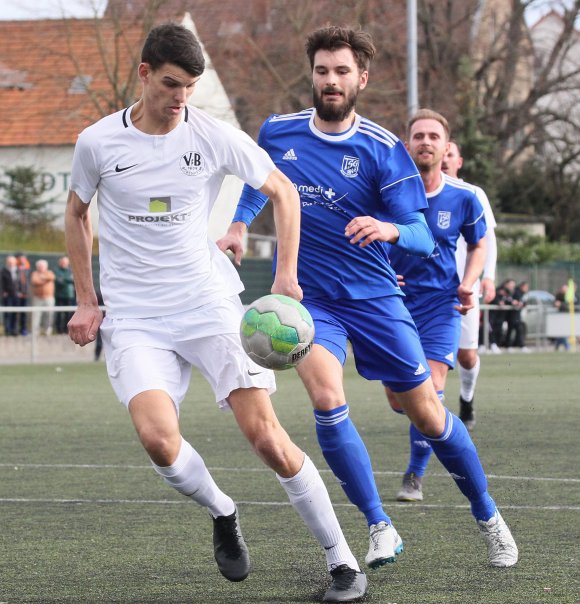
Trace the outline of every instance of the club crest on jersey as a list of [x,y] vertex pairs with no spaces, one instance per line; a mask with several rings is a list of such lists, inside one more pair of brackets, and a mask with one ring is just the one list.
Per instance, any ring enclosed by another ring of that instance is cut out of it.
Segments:
[[180,157],[180,168],[183,173],[188,176],[196,176],[203,172],[205,167],[205,160],[199,152],[195,151],[189,151]]
[[442,229],[447,229],[450,227],[451,219],[451,212],[447,211],[439,211],[438,213],[437,226]]
[[347,156],[345,155],[342,162],[341,173],[344,176],[348,178],[353,178],[357,176],[359,171],[360,159],[357,157]]

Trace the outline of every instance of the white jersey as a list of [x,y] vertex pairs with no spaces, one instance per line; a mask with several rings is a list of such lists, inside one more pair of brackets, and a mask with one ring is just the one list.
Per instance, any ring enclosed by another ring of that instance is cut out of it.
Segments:
[[275,167],[267,154],[245,133],[188,105],[179,125],[165,135],[149,135],[132,126],[131,107],[106,117],[81,132],[75,148],[70,187],[84,203],[89,203],[98,189],[100,274],[101,291],[110,316],[120,318],[138,318],[170,315],[239,293],[243,286],[231,262],[208,237],[208,219],[224,177],[232,173],[256,189],[262,187]]
[[[483,273],[483,277],[488,278],[495,282],[495,275],[497,255],[497,249],[495,235],[495,229],[497,225],[493,213],[490,203],[483,189],[477,186],[471,185],[484,210],[487,229],[485,237],[486,243],[486,258]],[[467,257],[467,244],[463,236],[460,236],[457,242],[456,256],[457,272],[461,280],[464,274]],[[474,286],[474,292],[477,298],[479,292],[479,279]]]

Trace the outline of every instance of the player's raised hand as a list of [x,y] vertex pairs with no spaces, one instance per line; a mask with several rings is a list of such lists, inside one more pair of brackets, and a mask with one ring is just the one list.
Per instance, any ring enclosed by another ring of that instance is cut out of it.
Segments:
[[240,266],[242,258],[244,252],[243,237],[247,229],[246,224],[239,222],[235,222],[230,225],[227,232],[223,237],[216,241],[218,248],[223,252],[231,251],[234,256],[234,261],[237,266]]
[[350,244],[357,244],[361,247],[365,247],[374,241],[394,242],[399,238],[399,230],[391,223],[380,221],[370,216],[361,216],[355,218],[348,223],[345,229],[345,236],[350,238]]
[[77,309],[68,323],[68,334],[72,341],[81,346],[84,346],[96,339],[97,333],[103,319],[103,314],[98,305],[88,304],[79,304]]

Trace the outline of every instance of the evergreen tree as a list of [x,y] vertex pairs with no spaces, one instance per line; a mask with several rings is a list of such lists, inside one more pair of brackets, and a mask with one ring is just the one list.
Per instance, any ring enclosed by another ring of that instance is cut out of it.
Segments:
[[26,229],[30,229],[40,226],[50,224],[56,219],[57,215],[50,209],[56,198],[47,199],[43,198],[48,188],[43,180],[42,175],[31,166],[21,166],[4,170],[7,181],[0,183],[0,190],[2,190],[2,198],[0,202],[3,207],[3,217],[6,222],[19,225]]

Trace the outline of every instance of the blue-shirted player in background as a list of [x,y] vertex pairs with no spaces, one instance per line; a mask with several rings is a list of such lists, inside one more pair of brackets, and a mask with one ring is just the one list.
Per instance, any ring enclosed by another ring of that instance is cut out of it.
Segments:
[[[426,191],[429,207],[425,212],[425,217],[436,242],[435,250],[426,258],[418,258],[394,247],[391,254],[392,265],[404,281],[405,304],[415,321],[428,362],[437,395],[443,401],[447,374],[455,365],[461,329],[461,316],[474,309],[475,301],[474,286],[483,270],[486,254],[485,237],[487,229],[484,210],[472,186],[442,172],[442,161],[449,147],[450,130],[445,116],[428,109],[420,109],[409,121],[407,129],[407,148],[419,170]],[[512,566],[517,560],[517,548],[493,501],[484,490],[485,478],[477,468],[473,475],[481,495],[470,497],[473,513],[489,545],[490,537],[498,532],[504,533],[505,545],[492,558],[498,566]],[[425,472],[432,450],[433,440],[425,437],[412,423],[410,429],[410,459],[397,499],[403,501],[416,501],[422,499],[421,479]],[[470,440],[462,423],[448,413],[448,429],[451,437],[470,446]],[[456,252],[458,239],[462,235],[467,245],[467,255],[462,279],[457,273]],[[385,383],[388,398],[393,408],[401,412],[396,396]],[[458,483],[460,489],[463,482],[463,472],[452,472]]]
[[[471,499],[487,495],[483,471],[466,430],[459,441],[449,433],[449,417],[436,394],[415,325],[403,303],[402,293],[388,255],[396,247],[415,255],[428,256],[435,246],[422,211],[428,206],[419,173],[401,141],[387,130],[355,113],[357,94],[367,85],[369,64],[376,52],[370,36],[364,32],[329,26],[311,33],[305,46],[312,68],[314,107],[294,114],[270,116],[260,130],[259,143],[300,192],[302,208],[298,276],[304,295],[303,302],[314,318],[316,331],[312,353],[296,368],[312,400],[319,444],[327,462],[349,498],[366,517],[370,533],[370,547],[365,561],[372,569],[393,561],[404,545],[381,504],[368,452],[350,417],[343,386],[343,365],[350,340],[358,373],[369,380],[381,380],[388,385],[412,422],[427,436],[433,438],[433,449],[450,472],[463,477],[464,491]],[[241,260],[245,230],[267,201],[260,193],[246,186],[227,234],[217,245],[234,252],[237,263]]]

